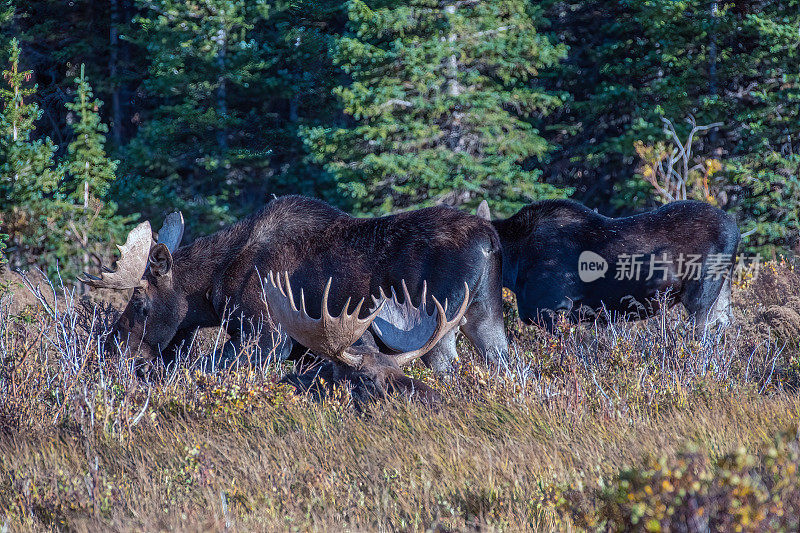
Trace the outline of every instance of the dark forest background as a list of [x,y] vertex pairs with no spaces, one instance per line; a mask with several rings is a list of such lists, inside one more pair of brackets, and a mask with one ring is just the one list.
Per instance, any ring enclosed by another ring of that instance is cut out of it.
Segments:
[[649,0],[563,2],[519,0],[304,1],[230,0],[13,0],[2,3],[2,115],[0,119],[0,226],[12,267],[40,266],[70,274],[98,263],[136,220],[151,219],[156,227],[166,213],[180,208],[187,217],[188,238],[210,232],[260,207],[273,195],[297,193],[319,197],[357,215],[378,214],[441,202],[471,210],[484,198],[501,217],[538,198],[571,197],[614,217],[680,198],[703,199],[736,215],[748,250],[770,255],[797,252],[800,210],[800,0],[730,2]]

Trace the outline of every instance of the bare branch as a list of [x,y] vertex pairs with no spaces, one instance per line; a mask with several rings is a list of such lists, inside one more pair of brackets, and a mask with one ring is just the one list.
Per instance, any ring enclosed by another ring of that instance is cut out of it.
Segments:
[[654,175],[646,178],[653,186],[657,194],[667,202],[687,199],[687,187],[690,183],[690,177],[693,172],[704,169],[702,164],[692,164],[692,150],[695,138],[698,134],[723,125],[719,122],[706,125],[697,125],[695,118],[690,115],[686,120],[692,127],[686,141],[682,142],[672,121],[665,117],[661,119],[664,125],[664,129],[671,139],[673,146],[668,156],[661,153],[656,156],[657,163],[650,163]]

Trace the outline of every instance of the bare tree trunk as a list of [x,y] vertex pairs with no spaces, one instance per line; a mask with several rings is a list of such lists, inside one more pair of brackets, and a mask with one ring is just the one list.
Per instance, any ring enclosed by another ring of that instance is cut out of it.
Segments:
[[111,90],[112,134],[115,145],[118,149],[122,144],[123,136],[122,128],[123,124],[120,89],[120,84],[118,78],[119,33],[120,15],[118,0],[110,0],[109,61],[109,75],[112,85]]
[[[219,116],[223,121],[227,120],[227,90],[225,72],[226,67],[225,62],[226,58],[227,36],[227,31],[223,23],[217,35],[217,41],[219,48],[217,55],[217,66],[219,71],[218,80],[218,85],[216,93],[216,102],[217,112]],[[224,124],[217,130],[217,140],[220,153],[226,153],[228,148],[227,139],[227,128]]]
[[[461,87],[458,81],[458,67],[457,56],[454,49],[457,37],[455,33],[451,30],[447,37],[447,41],[453,49],[451,54],[448,59],[446,76],[448,81],[448,93],[452,96],[459,96],[461,93]],[[456,4],[450,4],[445,7],[445,12],[449,15],[454,16],[456,13]]]
[[[15,143],[18,139],[18,124],[16,120],[12,124],[12,139]],[[18,105],[17,103],[19,96],[19,87],[15,85],[14,90],[14,105]],[[12,64],[13,75],[16,76],[18,69],[18,63],[13,65]],[[15,172],[13,179],[13,183],[15,186],[18,181],[19,177],[18,173]]]
[[[718,54],[717,47],[717,30],[718,4],[717,0],[711,1],[711,12],[712,22],[711,29],[709,33],[710,40],[709,49],[709,92],[711,96],[717,95],[717,58]],[[716,143],[718,132],[714,128],[709,135],[709,139],[712,144]]]
[[[451,48],[451,53],[448,58],[445,69],[445,77],[447,81],[447,88],[448,94],[452,97],[457,97],[461,95],[463,88],[458,79],[458,58],[455,48],[457,37],[451,26],[450,31],[447,37],[447,41]],[[456,105],[453,112],[448,137],[448,145],[450,149],[457,152],[461,150],[461,120],[464,114],[460,110],[460,106]],[[444,11],[452,21],[455,17],[457,7],[455,3],[445,5]]]
[[[83,206],[84,216],[84,236],[76,235],[78,241],[82,244],[84,251],[82,259],[82,270],[87,271],[89,270],[90,258],[89,253],[87,248],[89,232],[88,230],[89,220],[89,185],[88,180],[84,180],[84,202]],[[78,294],[83,295],[88,291],[87,285],[81,283],[77,285]],[[89,163],[88,160],[85,165],[88,172],[89,167]]]

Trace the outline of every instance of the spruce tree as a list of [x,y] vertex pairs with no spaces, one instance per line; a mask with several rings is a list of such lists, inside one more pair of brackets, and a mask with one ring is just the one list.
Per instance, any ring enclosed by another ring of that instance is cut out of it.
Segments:
[[103,102],[95,98],[91,87],[84,73],[84,67],[82,64],[80,75],[75,81],[77,88],[75,101],[66,104],[66,108],[76,116],[72,126],[75,137],[68,147],[68,153],[65,169],[68,174],[65,186],[68,196],[75,202],[87,208],[90,200],[94,198],[101,198],[105,196],[111,184],[116,178],[115,174],[118,162],[109,158],[105,152],[106,135],[109,127],[102,122],[99,113]]
[[[547,12],[558,38],[569,45],[569,55],[558,68],[544,74],[549,88],[561,88],[570,94],[570,101],[548,118],[549,137],[560,146],[550,171],[561,175],[552,177],[553,181],[577,187],[576,198],[611,214],[622,214],[637,206],[655,206],[652,191],[636,173],[639,164],[634,145],[638,141],[649,147],[671,139],[662,124],[662,117],[673,121],[681,138],[685,139],[691,127],[684,119],[692,114],[697,124],[727,123],[722,100],[710,94],[711,30],[722,31],[707,2],[698,0],[615,0],[611,2],[592,0],[579,2],[563,1],[552,2]],[[694,153],[707,155],[713,134],[699,140]]]
[[38,100],[46,118],[39,124],[40,132],[50,137],[59,145],[66,146],[71,134],[66,119],[65,96],[71,93],[73,79],[77,77],[80,66],[85,63],[85,72],[93,81],[95,92],[111,105],[105,111],[107,120],[112,124],[116,150],[120,147],[127,129],[131,127],[130,114],[143,112],[145,102],[137,101],[135,110],[130,106],[132,89],[141,83],[141,76],[144,72],[146,54],[131,49],[131,42],[123,36],[129,33],[130,19],[134,12],[133,0],[13,0],[15,14],[7,29],[19,39],[24,50],[28,51],[25,64],[39,75]]
[[800,0],[786,0],[781,2],[754,2],[731,11],[738,23],[735,42],[730,45],[734,52],[725,63],[730,76],[738,80],[738,88],[725,96],[734,103],[730,109],[737,126],[733,140],[732,156],[727,166],[729,178],[736,187],[731,207],[738,212],[744,234],[743,246],[767,256],[793,251],[800,252],[800,47],[797,42],[800,25]]
[[135,138],[126,149],[127,173],[134,175],[123,184],[122,191],[140,205],[149,205],[157,211],[179,208],[191,209],[199,227],[205,230],[238,215],[229,208],[232,203],[249,203],[259,196],[261,181],[270,155],[264,139],[270,133],[269,114],[261,112],[263,103],[269,100],[270,77],[267,72],[272,63],[269,45],[255,38],[255,30],[268,20],[271,4],[263,0],[210,0],[199,3],[189,0],[140,0],[142,15],[136,20],[139,26],[138,43],[150,53],[149,75],[143,86],[157,106],[146,118]]
[[554,34],[570,47],[568,57],[555,70],[545,73],[546,87],[567,90],[571,99],[546,119],[547,138],[560,147],[551,160],[549,181],[577,188],[576,198],[609,214],[629,214],[634,207],[655,206],[654,191],[637,172],[636,146],[652,147],[671,140],[662,123],[662,117],[671,120],[684,140],[691,127],[685,118],[692,116],[697,124],[723,123],[722,127],[696,139],[695,155],[720,160],[723,168],[712,178],[719,206],[737,214],[744,233],[743,246],[755,250],[785,250],[793,245],[800,228],[798,224],[798,147],[800,50],[797,45],[797,31],[800,26],[800,4],[799,0],[716,2],[696,0],[617,0],[612,2],[547,1],[546,11]]
[[78,272],[88,269],[90,257],[102,257],[102,250],[108,247],[108,242],[124,236],[124,220],[116,214],[116,205],[106,199],[109,188],[116,178],[115,174],[118,162],[109,158],[105,150],[107,127],[101,120],[99,112],[103,102],[95,98],[82,66],[79,77],[75,79],[76,87],[75,101],[66,104],[66,108],[74,115],[72,127],[75,137],[69,145],[65,164],[66,178],[61,186],[67,201],[61,206],[65,216],[60,227],[65,227],[65,236],[55,252],[63,260],[62,270]]
[[28,98],[36,93],[36,85],[29,86],[33,71],[19,71],[20,50],[17,39],[11,41],[9,60],[10,67],[2,72],[6,85],[0,91],[4,109],[0,117],[0,210],[5,211],[12,206],[29,205],[39,203],[57,188],[60,173],[55,167],[53,159],[56,147],[49,138],[38,140],[32,139],[35,123],[42,115],[38,105]]
[[3,108],[0,114],[0,214],[2,218],[3,233],[10,234],[10,251],[14,266],[25,266],[36,256],[50,248],[50,243],[54,236],[48,230],[48,217],[52,216],[53,200],[61,177],[61,169],[55,165],[53,157],[56,147],[49,138],[34,139],[35,122],[40,118],[41,112],[31,98],[36,92],[36,85],[30,85],[31,71],[20,71],[20,49],[17,40],[13,39],[10,46],[9,67],[3,71],[4,85],[0,91]]
[[529,201],[563,194],[539,180],[539,172],[530,168],[531,161],[543,158],[550,147],[526,118],[549,111],[560,104],[558,98],[535,87],[538,70],[550,67],[562,57],[565,49],[537,31],[540,13],[525,0],[462,3],[453,1],[415,0],[408,2],[368,2],[353,0],[349,5],[348,31],[335,42],[334,59],[353,81],[335,90],[350,121],[341,127],[308,129],[303,133],[312,156],[338,179],[355,212],[384,212],[411,206],[439,203],[474,205],[486,197],[502,212],[508,212]]

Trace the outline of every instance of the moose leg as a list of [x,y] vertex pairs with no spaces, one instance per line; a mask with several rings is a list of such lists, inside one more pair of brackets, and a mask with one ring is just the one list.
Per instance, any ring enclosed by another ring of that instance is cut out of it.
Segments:
[[422,356],[423,363],[438,374],[449,374],[453,372],[453,362],[457,359],[458,355],[456,348],[456,328],[446,334],[432,350]]
[[727,327],[733,323],[733,317],[731,300],[732,296],[731,280],[729,275],[726,279],[717,298],[712,313],[715,321],[723,327]]
[[482,302],[475,302],[470,307],[465,316],[466,322],[461,326],[461,330],[474,346],[487,363],[495,366],[504,363],[507,359],[509,350],[502,313],[502,307],[499,313],[495,312]]
[[199,330],[199,328],[188,328],[179,330],[169,344],[166,349],[162,351],[162,356],[165,366],[167,366],[176,360],[179,353],[188,355],[188,350],[192,343],[196,334]]
[[733,322],[733,318],[731,304],[731,286],[730,275],[724,279],[718,294],[709,309],[703,309],[698,312],[699,317],[697,321],[699,327],[703,327],[707,324],[712,325],[718,325],[723,328],[727,327]]
[[718,279],[702,279],[691,282],[682,296],[681,301],[689,313],[695,320],[695,334],[701,336],[708,325],[718,324],[724,327],[730,324],[732,318],[730,301],[731,293],[730,276],[725,276]]

